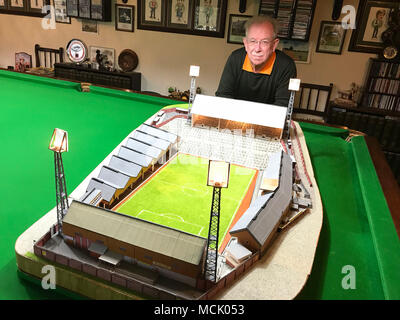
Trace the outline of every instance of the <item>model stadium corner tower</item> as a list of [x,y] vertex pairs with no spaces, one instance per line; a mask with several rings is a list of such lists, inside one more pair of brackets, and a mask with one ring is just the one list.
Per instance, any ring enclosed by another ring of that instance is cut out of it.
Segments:
[[69,206],[63,165],[62,158],[62,153],[68,151],[68,135],[66,131],[56,128],[55,128],[52,135],[49,146],[49,149],[54,152],[55,178],[56,193],[57,215],[57,230],[62,236],[62,221],[67,211]]

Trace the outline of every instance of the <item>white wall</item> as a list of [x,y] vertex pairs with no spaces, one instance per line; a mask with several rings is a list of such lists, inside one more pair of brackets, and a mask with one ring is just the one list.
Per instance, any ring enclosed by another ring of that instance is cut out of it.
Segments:
[[[39,18],[0,14],[0,67],[5,68],[9,65],[14,65],[14,59],[15,52],[23,51],[32,55],[34,64],[34,46],[37,42],[42,46],[56,48],[61,46],[65,47],[71,38],[77,38],[83,40],[87,46],[98,46],[115,48],[116,58],[122,50],[128,48],[134,50],[139,56],[139,65],[135,71],[142,72],[142,90],[155,91],[165,95],[169,86],[176,87],[181,90],[186,90],[190,87],[189,68],[192,63],[201,67],[197,85],[202,88],[204,94],[211,95],[215,93],[226,60],[230,53],[241,45],[227,43],[226,36],[228,30],[229,14],[238,14],[239,0],[229,0],[226,22],[225,38],[217,38],[142,30],[138,30],[136,21],[134,33],[116,31],[114,19],[114,0],[112,6],[112,22],[99,22],[97,34],[81,31],[81,20],[73,18],[71,24],[56,24],[56,30],[44,30],[41,25],[41,19]],[[319,53],[315,52],[320,23],[321,20],[331,20],[331,13],[333,5],[333,0],[318,0],[310,40],[311,52],[309,64],[297,64],[298,76],[304,82],[323,84],[332,83],[341,90],[349,88],[351,81],[362,85],[368,59],[374,55],[347,51],[351,30],[348,30],[341,55]],[[243,14],[252,15],[257,14],[260,0],[247,0],[247,11]],[[345,0],[343,4],[351,4],[357,8],[358,0]],[[136,6],[138,0],[128,0],[128,4]],[[116,1],[122,4],[121,0]]]

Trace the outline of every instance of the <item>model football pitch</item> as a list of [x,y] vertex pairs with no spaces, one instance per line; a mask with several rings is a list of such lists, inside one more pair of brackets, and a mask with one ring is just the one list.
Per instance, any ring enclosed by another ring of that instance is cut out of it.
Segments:
[[[213,187],[207,187],[208,159],[201,158],[185,154],[179,154],[136,190],[122,203],[117,206],[114,210],[118,212],[162,225],[204,237],[208,236]],[[243,199],[246,195],[257,170],[231,164],[229,185],[227,189],[222,189],[221,196],[220,221],[219,245],[223,239]]]

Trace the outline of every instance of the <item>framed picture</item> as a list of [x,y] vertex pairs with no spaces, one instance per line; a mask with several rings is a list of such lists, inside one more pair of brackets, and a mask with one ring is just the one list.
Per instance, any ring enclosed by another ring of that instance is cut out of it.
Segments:
[[[25,11],[26,5],[26,0],[9,0],[9,10],[18,11]],[[31,0],[27,0],[29,1]]]
[[79,0],[79,18],[81,18],[85,19],[85,18],[89,19],[90,17],[90,0]]
[[195,0],[195,10],[194,29],[197,30],[205,31],[218,32],[221,28],[221,0]]
[[168,0],[168,10],[167,25],[168,27],[177,28],[190,29],[192,25],[193,1],[187,0]]
[[356,23],[356,27],[352,32],[350,41],[348,51],[352,51],[370,53],[380,53],[383,48],[383,43],[381,39],[381,35],[388,27],[388,21],[390,10],[398,6],[398,0],[377,1],[365,0],[360,0],[357,12]]
[[224,37],[227,4],[227,0],[138,0],[137,4],[138,12],[138,29],[150,30],[163,32],[184,33],[194,35],[198,35],[214,37]]
[[67,17],[67,11],[66,0],[54,0],[55,22],[60,23],[70,24],[71,23],[71,19],[68,15]]
[[82,31],[86,32],[97,33],[98,31],[98,26],[97,21],[89,20],[84,19],[83,21],[82,19]]
[[7,9],[8,7],[8,0],[0,0],[0,10],[3,9]]
[[115,67],[115,50],[112,48],[107,48],[94,46],[90,46],[89,52],[90,62],[98,63],[97,59],[96,58],[101,56],[101,59],[104,65],[105,66],[110,69],[114,69]]
[[42,13],[43,6],[48,5],[49,3],[49,1],[41,0],[26,0],[27,2],[27,8],[28,12],[33,12]]
[[150,26],[165,26],[165,20],[166,0],[138,0],[137,5],[138,3],[138,27],[147,25]]
[[280,40],[277,48],[292,58],[295,62],[296,63],[309,63],[310,61],[310,42],[299,41],[293,40]]
[[99,20],[103,19],[104,12],[103,11],[103,4],[102,0],[91,0],[91,19],[95,19]]
[[68,16],[73,17],[78,17],[79,15],[78,0],[66,0],[67,14]]
[[342,26],[342,22],[321,21],[321,25],[317,45],[316,52],[325,53],[337,54],[341,54],[342,49],[345,37],[346,31]]
[[115,4],[115,29],[121,31],[133,32],[134,30],[134,6],[129,5],[125,5]]
[[245,31],[245,23],[253,16],[244,15],[240,15],[230,14],[229,21],[229,26],[227,40],[228,43],[243,44],[243,38],[246,36]]
[[15,71],[25,72],[27,68],[32,68],[32,56],[24,52],[20,52],[15,54]]

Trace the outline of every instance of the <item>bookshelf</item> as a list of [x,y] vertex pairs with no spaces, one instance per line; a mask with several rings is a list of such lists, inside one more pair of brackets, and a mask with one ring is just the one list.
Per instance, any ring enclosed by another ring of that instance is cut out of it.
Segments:
[[260,0],[259,14],[271,16],[277,19],[279,25],[279,29],[278,37],[282,39],[301,40],[308,41],[310,33],[315,8],[316,0]]
[[354,107],[338,105],[333,102],[331,102],[328,107],[326,123],[336,125],[345,126],[351,129],[359,131],[376,138],[398,183],[400,186],[400,113],[398,112],[396,117],[396,113],[376,108]]
[[330,102],[327,113],[326,122],[330,124],[341,125],[364,133],[377,139],[391,169],[400,186],[400,60],[393,61],[377,58],[371,58],[365,80],[363,94],[360,106],[355,107],[339,105],[334,102]]
[[370,59],[370,66],[367,75],[362,102],[363,107],[377,109],[381,111],[394,114],[399,113],[400,117],[400,61],[392,62],[380,59]]

